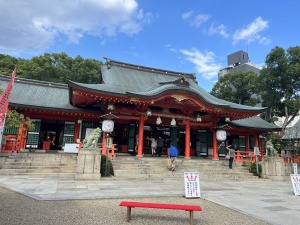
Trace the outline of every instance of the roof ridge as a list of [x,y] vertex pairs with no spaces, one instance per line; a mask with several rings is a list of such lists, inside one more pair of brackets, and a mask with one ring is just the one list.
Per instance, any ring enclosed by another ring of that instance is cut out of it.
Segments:
[[139,65],[135,64],[132,64],[124,62],[113,60],[106,57],[102,57],[106,60],[106,65],[108,66],[113,65],[120,66],[133,69],[137,69],[149,72],[158,72],[163,74],[179,76],[180,77],[188,77],[195,80],[196,78],[196,73],[189,73],[179,72],[168,70],[156,68],[144,66]]
[[[24,78],[16,77],[14,81],[15,83],[19,83],[32,84],[36,85],[38,84],[42,86],[57,87],[64,88],[68,88],[68,86],[67,84],[51,82],[38,80]],[[8,81],[12,78],[10,76],[2,75],[0,75],[0,80],[1,80],[7,79]]]

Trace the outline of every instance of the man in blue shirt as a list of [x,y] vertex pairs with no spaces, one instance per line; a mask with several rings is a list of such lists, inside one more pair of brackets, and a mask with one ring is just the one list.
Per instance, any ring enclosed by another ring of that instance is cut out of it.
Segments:
[[168,155],[168,157],[171,158],[171,164],[172,162],[171,170],[174,171],[175,169],[175,163],[176,159],[178,156],[178,149],[174,146],[173,145],[171,141],[169,150]]

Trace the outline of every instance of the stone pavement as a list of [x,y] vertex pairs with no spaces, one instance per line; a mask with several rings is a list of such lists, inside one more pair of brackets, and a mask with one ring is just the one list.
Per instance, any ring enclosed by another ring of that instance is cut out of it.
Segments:
[[[158,181],[116,180],[109,178],[103,178],[98,181],[79,181],[74,179],[74,174],[51,174],[47,175],[0,175],[0,185],[6,188],[38,200],[61,200],[84,199],[104,199],[113,198],[115,199],[145,197],[155,197],[184,196],[184,181]],[[201,198],[235,210],[272,224],[285,225],[295,225],[300,223],[300,196],[295,196],[292,187],[291,181],[273,181],[260,179],[256,181],[201,181],[200,177],[200,184]]]

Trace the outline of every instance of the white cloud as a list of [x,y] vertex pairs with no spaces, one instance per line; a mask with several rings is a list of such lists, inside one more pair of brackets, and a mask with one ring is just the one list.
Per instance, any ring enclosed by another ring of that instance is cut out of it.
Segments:
[[188,20],[190,23],[190,25],[195,27],[198,28],[204,23],[210,19],[211,17],[211,15],[207,14],[198,14],[194,16],[193,17],[194,12],[192,11],[188,11],[190,12],[186,12],[181,15],[181,18],[185,20]]
[[271,40],[265,37],[262,37],[259,41],[260,44],[266,44],[266,45],[271,43]]
[[201,27],[199,26],[201,25],[211,18],[212,17],[208,14],[199,14],[195,16],[191,22],[191,25],[196,27],[197,28]]
[[166,44],[165,47],[170,51],[176,53],[178,52],[178,50],[170,44]]
[[223,24],[222,24],[218,26],[216,26],[212,23],[208,31],[209,36],[210,35],[219,34],[225,38],[228,38],[229,36],[228,32],[227,31],[227,27]]
[[215,59],[216,57],[214,53],[210,51],[206,51],[202,53],[195,48],[193,48],[189,50],[184,49],[180,50],[180,51],[184,56],[186,60],[194,64],[196,69],[197,73],[201,74],[202,77],[209,80],[216,78],[221,67],[221,65],[217,63],[216,63]]
[[0,19],[0,52],[8,54],[27,53],[35,53],[40,52],[46,49],[61,35],[67,37],[68,41],[72,43],[79,43],[80,39],[85,35],[91,35],[103,37],[108,37],[113,36],[119,33],[124,33],[127,35],[132,35],[141,31],[143,25],[151,22],[153,18],[151,13],[146,13],[142,10],[138,8],[137,0],[66,0],[63,1],[59,0],[46,1],[42,0],[9,0],[0,0],[0,6],[1,10]]
[[188,19],[192,16],[193,12],[194,11],[188,11],[190,12],[186,12],[181,15],[182,19],[186,20],[187,19]]
[[237,30],[234,34],[233,37],[233,44],[234,44],[242,40],[247,40],[248,42],[252,42],[257,41],[260,43],[270,43],[270,40],[265,37],[261,37],[260,33],[265,30],[269,27],[268,22],[269,21],[264,20],[260,17],[257,17],[254,21],[248,24],[245,28]]

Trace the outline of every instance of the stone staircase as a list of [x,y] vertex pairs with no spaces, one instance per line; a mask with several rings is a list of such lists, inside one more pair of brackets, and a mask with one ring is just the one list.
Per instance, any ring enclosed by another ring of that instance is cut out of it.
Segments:
[[215,161],[209,158],[207,159],[203,158],[199,159],[197,158],[193,158],[189,160],[182,158],[178,158],[176,161],[176,168],[173,172],[166,168],[166,163],[167,157],[142,157],[140,158],[132,156],[119,156],[111,160],[114,173],[114,179],[130,180],[134,179],[143,180],[155,180],[178,179],[183,179],[184,172],[199,172],[200,178],[202,180],[215,180],[213,181],[222,180],[253,180],[259,178],[250,173],[246,167],[236,163],[233,164],[233,170],[229,170],[228,165],[228,160],[222,159]]
[[71,154],[56,154],[34,153],[18,153],[16,154],[12,154],[6,157],[3,167],[0,170],[0,174],[7,175],[15,175],[36,174],[46,174],[69,173],[75,173],[77,160],[77,155]]

